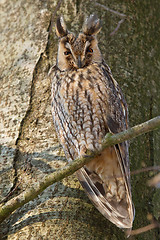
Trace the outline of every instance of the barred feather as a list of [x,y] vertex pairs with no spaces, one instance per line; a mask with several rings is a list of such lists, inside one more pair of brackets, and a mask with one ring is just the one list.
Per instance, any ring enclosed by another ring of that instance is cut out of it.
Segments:
[[[96,35],[100,29],[100,22],[93,14],[85,23],[83,27],[83,32],[76,37],[67,31],[63,20],[57,22],[56,30],[60,36],[57,61],[57,65],[51,68],[49,75],[52,81],[52,111],[55,127],[61,143],[65,152],[66,158],[70,161],[86,154],[86,150],[97,150],[101,149],[103,139],[107,132],[115,134],[128,128],[128,111],[126,103],[121,90],[117,83],[114,79],[108,66],[102,58],[97,42]],[[130,178],[128,147],[128,142],[124,142],[106,149],[99,156],[95,158],[81,169],[77,171],[77,176],[88,196],[95,206],[103,215],[117,226],[121,228],[132,228],[134,216],[134,212],[131,195]]]

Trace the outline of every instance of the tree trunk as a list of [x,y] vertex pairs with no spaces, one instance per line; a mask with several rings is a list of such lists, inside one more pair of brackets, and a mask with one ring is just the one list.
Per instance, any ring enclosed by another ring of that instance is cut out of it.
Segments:
[[[3,0],[0,4],[0,12],[1,48],[0,52],[1,92],[1,115],[2,121],[0,130],[1,134],[1,158],[0,162],[1,170],[0,191],[1,199],[6,201],[27,189],[33,182],[38,183],[46,173],[50,173],[66,164],[64,154],[56,136],[52,120],[50,104],[50,83],[47,76],[50,67],[55,64],[57,48],[57,39],[54,26],[52,33],[48,34],[51,18],[55,22],[57,15],[62,14],[68,24],[68,28],[77,32],[81,29],[84,17],[96,12],[102,20],[102,30],[99,35],[99,45],[106,61],[111,68],[113,75],[121,87],[128,103],[129,111],[130,127],[159,115],[160,95],[160,89],[159,72],[160,68],[159,55],[160,50],[158,26],[160,4],[159,0],[120,1],[102,0],[98,2],[127,16],[126,17],[110,11],[92,1],[76,1],[72,0],[66,1],[58,1],[49,0],[45,1]],[[79,240],[90,239],[120,240],[125,238],[124,232],[105,219],[95,208],[88,199],[74,174],[60,182],[49,187],[37,198],[16,211],[2,223],[1,228],[0,239],[32,239],[36,240],[45,239],[56,239]],[[160,206],[159,201],[160,191],[147,187],[147,181],[155,173],[149,172],[132,176],[132,193],[136,211],[133,229],[142,227],[150,223],[150,218],[160,218]],[[131,170],[159,164],[160,136],[160,131],[155,131],[141,136],[131,141],[130,150]],[[158,229],[132,237],[132,239],[159,240]]]

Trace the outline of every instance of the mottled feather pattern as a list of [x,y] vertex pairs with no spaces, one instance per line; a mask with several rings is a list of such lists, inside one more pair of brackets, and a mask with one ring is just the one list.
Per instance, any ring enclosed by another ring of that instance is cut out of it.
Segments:
[[[56,71],[55,78],[53,78],[53,85],[52,90],[54,99],[53,104],[56,103],[53,113],[55,116],[54,122],[60,121],[57,126],[60,137],[64,138],[66,140],[71,138],[73,142],[73,147],[76,147],[77,150],[72,153],[70,157],[72,160],[79,156],[84,155],[87,149],[93,150],[101,148],[101,143],[103,138],[108,130],[106,125],[107,119],[107,112],[108,96],[107,91],[110,91],[108,86],[105,90],[104,85],[106,85],[106,80],[103,75],[103,71],[100,71],[99,67],[95,65],[82,70],[80,69],[74,72],[65,72],[62,77],[59,73],[57,74],[61,76],[61,80],[59,80],[58,84],[54,83],[57,79],[56,75],[58,70]],[[101,80],[98,82],[94,82],[96,81],[96,77],[101,75]],[[61,114],[62,117],[58,118],[58,114]],[[94,74],[91,77],[90,71]]]
[[[57,62],[56,66],[51,68],[49,75],[52,81],[52,111],[54,124],[59,138],[65,152],[66,158],[70,161],[86,154],[87,150],[95,151],[101,149],[104,136],[109,132],[115,134],[128,128],[128,111],[126,103],[121,90],[117,83],[114,79],[108,66],[102,58],[97,42],[96,35],[99,31],[101,27],[100,22],[93,14],[89,19],[85,21],[83,28],[83,32],[76,36],[67,30],[63,20],[59,17],[56,28],[57,34],[60,38],[58,51]],[[103,150],[101,154],[79,170],[77,172],[77,176],[88,196],[101,213],[112,222],[121,228],[131,228],[134,216],[131,195],[128,148],[128,142],[124,142]]]

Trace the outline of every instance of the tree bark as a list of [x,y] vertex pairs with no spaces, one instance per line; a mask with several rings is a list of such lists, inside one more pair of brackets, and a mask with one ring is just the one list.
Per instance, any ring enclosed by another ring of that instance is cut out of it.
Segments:
[[[62,149],[59,144],[54,129],[50,108],[50,83],[47,76],[48,70],[55,63],[57,48],[57,38],[53,29],[53,33],[48,34],[51,18],[54,22],[58,14],[62,14],[68,23],[68,27],[73,31],[78,32],[82,25],[84,17],[96,11],[103,23],[102,31],[99,35],[100,47],[106,61],[111,68],[113,75],[120,85],[127,99],[130,115],[130,125],[132,126],[145,121],[159,114],[160,96],[158,54],[159,50],[158,22],[159,0],[150,1],[146,0],[133,2],[119,1],[99,1],[99,3],[127,16],[120,16],[97,5],[90,1],[39,1],[41,0],[31,1],[18,0],[10,1],[2,0],[0,9],[1,21],[1,58],[1,107],[2,125],[1,130],[1,158],[0,162],[1,170],[1,200],[7,201],[20,194],[33,184],[37,185],[44,176],[65,165],[66,161]],[[2,223],[0,238],[5,239],[79,239],[125,239],[124,233],[103,217],[91,204],[75,176],[75,174],[49,187],[35,199],[14,212],[11,216]],[[134,229],[147,225],[151,216],[156,218],[160,218],[159,191],[147,186],[147,180],[154,174],[146,172],[140,175],[132,175],[132,190],[136,211]],[[132,142],[130,148],[131,170],[139,169],[146,166],[159,165],[159,158],[160,132],[156,131],[139,137]],[[158,239],[158,229],[137,236],[133,239]],[[122,18],[126,19],[121,24],[117,25]]]

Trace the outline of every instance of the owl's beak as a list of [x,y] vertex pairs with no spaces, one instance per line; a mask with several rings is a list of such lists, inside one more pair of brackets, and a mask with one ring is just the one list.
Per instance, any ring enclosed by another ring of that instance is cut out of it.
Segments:
[[78,56],[78,63],[77,61],[78,65],[77,63],[79,69],[80,68],[82,67],[81,56]]

